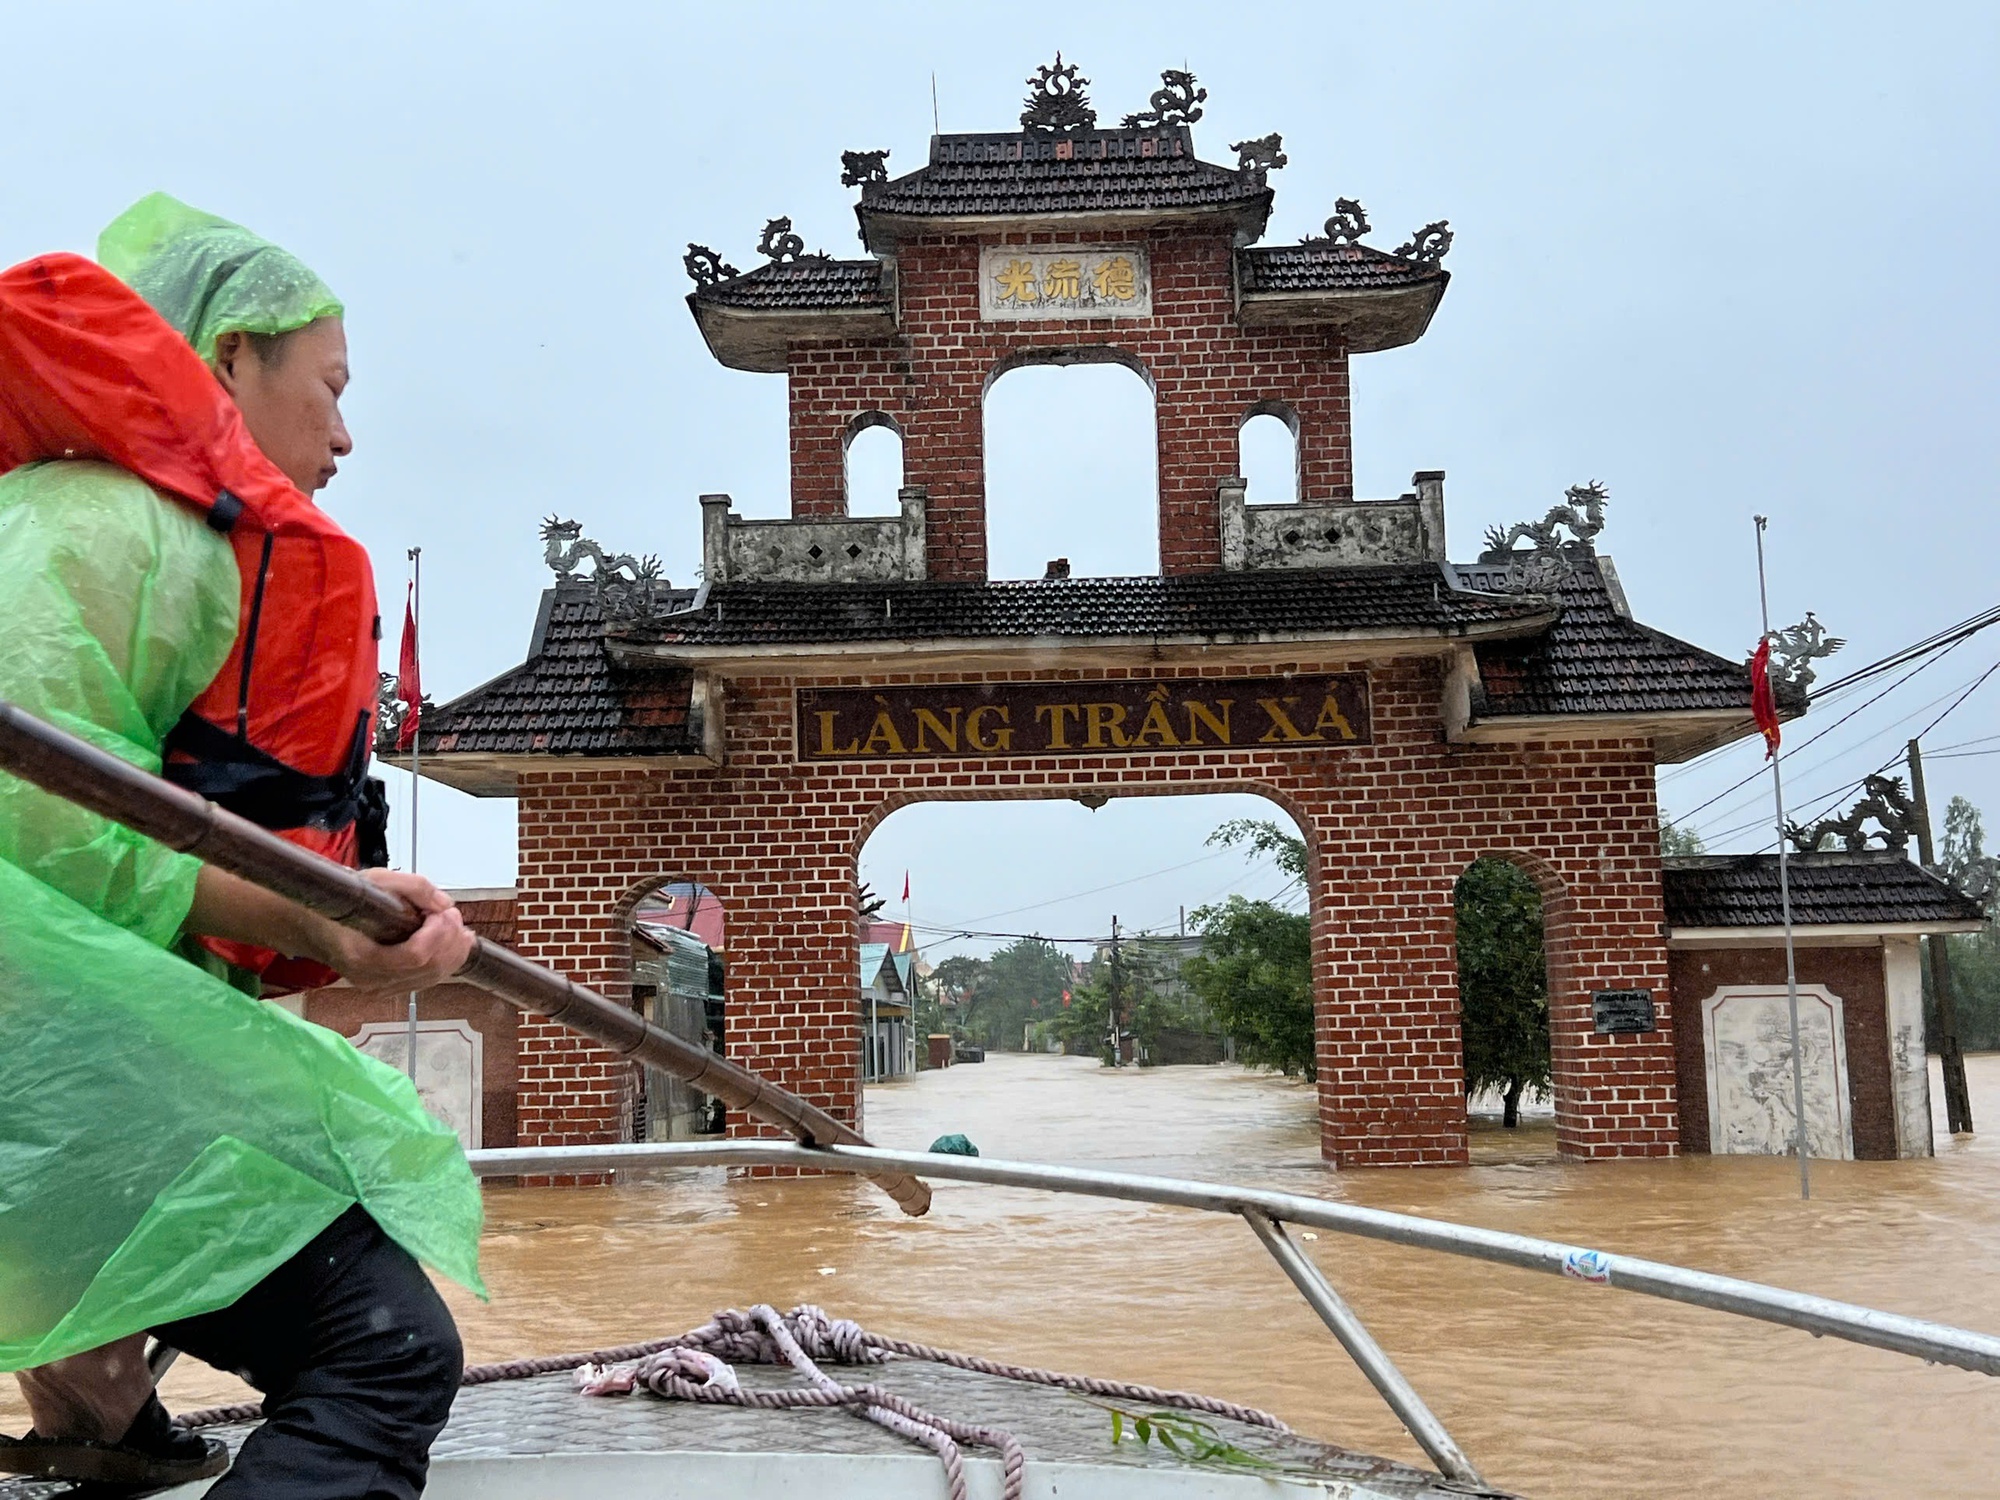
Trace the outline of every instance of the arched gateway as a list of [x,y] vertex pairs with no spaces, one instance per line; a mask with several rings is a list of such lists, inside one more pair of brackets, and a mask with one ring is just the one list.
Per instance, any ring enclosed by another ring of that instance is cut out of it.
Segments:
[[[1233,167],[1196,157],[1189,107],[1102,128],[1072,90],[1034,96],[1020,130],[933,137],[927,164],[892,179],[879,152],[846,157],[867,259],[805,256],[786,222],[766,229],[763,264],[744,274],[691,246],[692,311],[716,359],[789,381],[792,518],[741,521],[725,496],[701,496],[705,582],[693,593],[644,579],[632,564],[581,573],[574,525],[548,529],[557,582],[544,596],[525,665],[425,716],[424,773],[474,793],[519,798],[518,943],[523,952],[613,993],[629,979],[628,906],[664,878],[700,882],[729,908],[729,1053],[859,1124],[856,861],[863,840],[888,811],[916,800],[1256,791],[1283,805],[1309,841],[1323,1151],[1338,1164],[1458,1163],[1467,1159],[1452,906],[1454,880],[1478,856],[1503,855],[1532,872],[1545,894],[1559,1142],[1573,1156],[1672,1155],[1680,1139],[1654,770],[1747,729],[1746,668],[1635,624],[1608,559],[1593,552],[1602,492],[1583,488],[1551,522],[1516,529],[1532,547],[1461,566],[1446,560],[1442,474],[1422,472],[1398,499],[1353,499],[1349,361],[1421,337],[1447,288],[1442,224],[1389,253],[1364,245],[1365,214],[1343,199],[1323,238],[1263,246],[1279,139],[1241,142]],[[1157,398],[1159,575],[987,581],[981,398],[995,374],[1025,362],[1115,359],[1143,372]],[[630,1128],[629,1067],[554,1027],[523,1023],[517,1105],[522,1144],[604,1141]],[[900,516],[845,515],[845,444],[870,423],[901,433],[905,479]],[[1278,412],[1296,435],[1297,501],[1249,505],[1237,469],[1242,424]],[[1652,1030],[1598,1030],[1593,994],[1650,991]]]

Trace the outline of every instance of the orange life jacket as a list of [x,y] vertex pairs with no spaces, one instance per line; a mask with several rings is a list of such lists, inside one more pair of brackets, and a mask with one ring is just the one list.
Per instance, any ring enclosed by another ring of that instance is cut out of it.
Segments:
[[[263,826],[348,865],[360,863],[358,843],[381,813],[379,784],[366,779],[378,689],[379,616],[368,554],[264,457],[215,375],[176,331],[123,282],[86,258],[58,252],[0,272],[0,473],[42,459],[89,458],[116,464],[191,507],[233,544],[242,585],[238,635],[226,664],[167,738],[164,775]],[[327,982],[325,970],[239,944],[209,945],[280,986]]]

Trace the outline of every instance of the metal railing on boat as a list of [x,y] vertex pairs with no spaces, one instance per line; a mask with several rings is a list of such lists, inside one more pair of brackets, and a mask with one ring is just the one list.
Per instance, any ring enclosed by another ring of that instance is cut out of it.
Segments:
[[1285,1226],[1299,1225],[1513,1266],[1744,1316],[1994,1376],[2000,1374],[2000,1337],[1734,1278],[1581,1246],[1276,1191],[1061,1166],[852,1146],[814,1147],[781,1141],[748,1140],[496,1149],[467,1153],[480,1177],[565,1175],[692,1167],[788,1167],[865,1176],[891,1171],[942,1179],[1174,1206],[1239,1216],[1245,1221],[1442,1474],[1472,1484],[1484,1484],[1475,1467],[1320,1269],[1293,1241]]

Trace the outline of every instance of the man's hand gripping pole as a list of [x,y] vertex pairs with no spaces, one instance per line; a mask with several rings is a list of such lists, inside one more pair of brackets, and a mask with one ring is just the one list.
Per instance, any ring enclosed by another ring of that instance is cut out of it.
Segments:
[[[348,869],[284,841],[249,822],[49,724],[0,698],[0,769],[292,901],[385,945],[403,941],[421,925],[422,917],[412,906]],[[480,938],[457,977],[525,1011],[559,1023],[633,1060],[660,1069],[811,1145],[868,1145],[864,1138],[819,1108],[720,1056],[648,1022],[642,1016],[486,940]],[[918,1179],[903,1173],[872,1178],[908,1215],[923,1215],[930,1207],[930,1190]]]

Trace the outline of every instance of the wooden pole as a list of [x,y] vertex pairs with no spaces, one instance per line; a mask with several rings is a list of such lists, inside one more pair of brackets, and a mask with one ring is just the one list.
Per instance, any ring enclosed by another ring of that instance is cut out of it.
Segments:
[[[1952,1135],[1974,1133],[1964,1062],[1959,1041],[1947,935],[1936,932],[1925,939],[1938,1019],[1938,1031],[1948,1128]],[[1916,816],[1920,862],[1927,868],[1935,867],[1931,821],[1927,800],[1919,740],[1908,741],[1908,758]]]
[[[170,784],[0,699],[0,769],[383,943],[402,942],[422,924],[416,909],[351,870],[296,846],[185,789]],[[637,1013],[483,938],[456,977],[523,1010],[562,1024],[632,1060],[659,1068],[810,1145],[867,1145],[861,1136],[818,1107],[708,1050],[649,1023]],[[930,1192],[918,1178],[896,1172],[872,1178],[913,1217],[929,1210]]]

